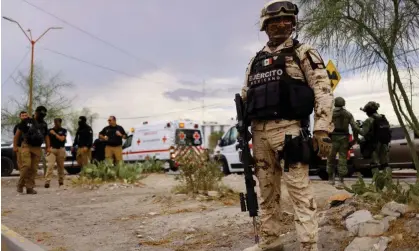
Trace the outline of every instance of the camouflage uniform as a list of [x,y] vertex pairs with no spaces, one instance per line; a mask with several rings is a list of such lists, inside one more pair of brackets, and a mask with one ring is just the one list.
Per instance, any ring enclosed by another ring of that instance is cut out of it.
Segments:
[[[371,139],[374,134],[374,129],[373,127],[374,119],[381,118],[382,115],[378,114],[377,111],[379,107],[378,103],[370,101],[360,110],[367,112],[368,117],[362,124],[359,134],[364,137],[361,141],[367,141],[371,140]],[[388,144],[384,144],[377,142],[373,144],[373,149],[371,161],[372,172],[374,173],[380,169],[386,169],[391,171],[388,165],[389,159],[388,154],[389,148]]]
[[338,96],[335,100],[335,107],[333,111],[333,116],[332,120],[334,125],[334,130],[331,135],[332,143],[332,150],[330,155],[327,161],[327,170],[329,177],[329,183],[334,186],[335,180],[335,166],[334,166],[336,154],[339,154],[338,170],[338,174],[340,179],[336,187],[339,188],[343,188],[343,181],[348,172],[347,165],[347,153],[350,147],[349,136],[349,125],[350,125],[354,134],[354,138],[356,141],[359,128],[357,124],[356,124],[352,114],[344,108],[345,104],[345,100]]
[[[279,235],[282,224],[280,203],[281,193],[281,178],[283,177],[286,186],[295,212],[295,224],[298,238],[301,244],[300,250],[317,250],[318,230],[318,224],[316,216],[316,204],[310,184],[308,164],[297,163],[290,165],[289,172],[283,172],[283,160],[278,164],[276,153],[282,150],[284,145],[285,133],[294,136],[300,136],[301,124],[300,120],[279,120],[253,120],[251,124],[253,149],[253,156],[256,162],[255,171],[259,184],[261,201],[260,206],[262,210],[260,219],[261,223],[260,227],[261,241],[258,245],[245,250],[266,250],[270,248],[279,249]],[[285,66],[286,72],[291,78],[306,81],[314,92],[315,98],[314,118],[315,116],[314,131],[323,131],[329,133],[333,130],[332,119],[333,96],[331,89],[330,82],[321,57],[316,50],[305,44],[301,44],[295,51],[296,55],[300,61],[300,65],[293,59],[286,59]],[[290,38],[275,48],[264,46],[263,51],[274,53],[293,47],[293,40]],[[252,58],[247,69],[241,95],[246,101],[248,88],[252,83],[249,78],[252,64],[255,58]],[[313,69],[313,64],[318,67]]]

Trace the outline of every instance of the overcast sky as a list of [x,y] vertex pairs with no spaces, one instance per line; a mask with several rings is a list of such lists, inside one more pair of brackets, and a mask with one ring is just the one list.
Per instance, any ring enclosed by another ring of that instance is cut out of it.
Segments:
[[[239,92],[243,82],[244,72],[249,60],[266,42],[266,35],[259,32],[257,24],[260,9],[265,1],[242,0],[214,1],[180,0],[119,0],[69,0],[1,0],[2,15],[16,19],[25,29],[30,28],[35,38],[50,26],[60,26],[65,29],[51,31],[37,43],[35,53],[36,63],[41,64],[51,74],[61,72],[64,80],[73,82],[74,88],[66,91],[70,97],[77,95],[73,105],[74,109],[89,108],[101,116],[93,125],[96,132],[106,125],[106,118],[112,114],[119,118],[118,122],[127,129],[145,120],[168,119],[184,117],[201,120],[225,122],[235,115],[233,99],[235,93]],[[335,92],[347,99],[347,107],[359,119],[366,118],[358,109],[371,99],[381,103],[380,111],[387,114],[392,122],[396,123],[386,89],[385,79],[382,74],[369,75],[345,73]],[[10,78],[4,82],[27,53],[26,57],[17,70],[29,71],[29,43],[17,26],[2,19],[1,26],[1,43],[2,105],[6,104],[8,96],[22,95]],[[157,117],[143,119],[122,119],[150,115]],[[203,97],[206,108],[204,118],[202,110]],[[415,96],[412,103],[419,104],[419,98]],[[100,66],[93,66],[80,61],[87,61]],[[328,55],[323,55],[325,62],[329,60]],[[106,70],[99,67],[106,67],[113,70]],[[60,55],[51,51],[67,55]]]

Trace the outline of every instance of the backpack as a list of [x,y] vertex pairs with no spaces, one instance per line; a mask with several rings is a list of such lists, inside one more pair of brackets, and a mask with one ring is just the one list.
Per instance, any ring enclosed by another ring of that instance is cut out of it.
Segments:
[[26,139],[28,144],[32,146],[40,146],[43,144],[44,140],[44,134],[40,124],[33,120],[32,120],[30,124],[29,128],[26,134]]
[[374,118],[373,124],[373,128],[374,136],[375,141],[383,144],[389,144],[391,140],[391,132],[390,125],[388,121],[384,115],[383,116],[382,114],[380,118]]

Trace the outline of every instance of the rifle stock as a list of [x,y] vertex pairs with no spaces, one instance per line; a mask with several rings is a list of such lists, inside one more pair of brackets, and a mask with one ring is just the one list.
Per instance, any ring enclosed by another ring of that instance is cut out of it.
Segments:
[[253,177],[252,165],[253,163],[248,142],[251,140],[251,135],[248,130],[249,125],[246,116],[244,107],[244,103],[240,95],[241,94],[235,94],[235,100],[237,116],[237,123],[236,127],[239,133],[238,140],[238,146],[242,152],[240,160],[243,165],[246,190],[246,194],[240,193],[240,199],[241,209],[243,212],[247,211],[249,212],[249,216],[253,218],[253,222],[255,237],[255,242],[258,243],[259,241],[257,225],[256,218],[258,215],[258,208],[257,195],[255,191],[256,182]]

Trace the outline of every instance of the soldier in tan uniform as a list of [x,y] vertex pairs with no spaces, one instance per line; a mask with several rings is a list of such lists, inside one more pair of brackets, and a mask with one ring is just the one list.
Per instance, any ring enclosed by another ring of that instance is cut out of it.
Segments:
[[[281,177],[285,182],[295,213],[295,225],[301,250],[317,250],[318,230],[318,223],[316,217],[316,204],[314,200],[309,178],[309,159],[298,146],[307,146],[307,140],[311,140],[305,133],[307,132],[309,117],[314,108],[314,129],[313,146],[319,156],[327,157],[331,149],[331,141],[328,135],[333,131],[332,117],[333,103],[334,98],[331,89],[330,82],[322,59],[318,52],[309,45],[301,44],[291,36],[296,26],[297,6],[288,1],[275,0],[266,4],[261,13],[260,30],[266,32],[269,38],[269,42],[250,62],[246,72],[245,85],[242,90],[242,96],[246,103],[247,116],[251,123],[253,146],[253,155],[256,163],[255,172],[259,182],[262,212],[260,229],[261,241],[255,246],[245,249],[245,251],[282,250],[282,246],[279,239],[281,224],[280,215]],[[284,141],[286,133],[292,135],[292,141],[297,142],[294,149],[287,146],[287,153],[291,158],[288,172],[284,172],[284,159],[278,158],[284,149]]]

